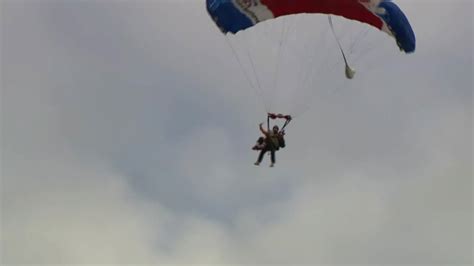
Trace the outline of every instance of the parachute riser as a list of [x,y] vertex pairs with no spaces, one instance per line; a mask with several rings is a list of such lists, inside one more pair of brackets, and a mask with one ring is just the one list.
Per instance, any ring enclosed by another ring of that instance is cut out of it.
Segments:
[[270,128],[270,119],[274,120],[277,119],[284,119],[286,120],[284,124],[281,129],[282,132],[285,129],[292,119],[293,118],[289,115],[277,114],[272,113],[268,113],[267,116],[267,129],[269,132]]

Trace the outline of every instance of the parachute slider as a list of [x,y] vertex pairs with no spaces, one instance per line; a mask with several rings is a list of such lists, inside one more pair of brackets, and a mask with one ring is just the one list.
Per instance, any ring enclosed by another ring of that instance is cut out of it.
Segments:
[[278,114],[272,113],[268,113],[268,118],[273,119],[278,119],[276,118],[290,120],[292,119],[290,115],[284,115],[280,113]]

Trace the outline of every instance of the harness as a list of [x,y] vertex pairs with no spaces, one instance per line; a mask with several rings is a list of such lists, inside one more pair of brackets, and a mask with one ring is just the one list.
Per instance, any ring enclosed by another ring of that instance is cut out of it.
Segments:
[[285,119],[285,122],[280,131],[283,131],[288,124],[290,123],[291,119],[292,119],[290,115],[276,114],[272,113],[268,113],[267,116],[267,130],[271,135],[269,136],[269,140],[268,140],[273,147],[277,150],[281,147],[285,147],[284,139],[279,140],[281,139],[280,138],[278,134],[274,134],[270,129],[270,119],[274,120],[277,119]]

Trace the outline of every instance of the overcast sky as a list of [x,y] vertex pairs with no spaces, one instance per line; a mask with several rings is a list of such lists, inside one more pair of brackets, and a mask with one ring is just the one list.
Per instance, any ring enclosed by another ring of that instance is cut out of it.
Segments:
[[[259,135],[257,125],[265,119],[265,103],[250,86],[226,40],[206,12],[204,0],[100,1],[40,1],[2,0],[1,8],[1,261],[5,264],[139,264],[293,264],[454,265],[472,265],[472,178],[473,2],[469,0],[435,1],[396,1],[409,18],[417,37],[417,51],[410,55],[401,54],[390,37],[381,34],[369,40],[376,49],[360,60],[354,80],[346,81],[334,39],[328,34],[319,56],[330,55],[328,66],[336,64],[335,71],[320,74],[301,92],[290,88],[296,77],[281,75],[279,92],[299,113],[287,130],[287,147],[277,153],[277,167],[269,169],[267,156],[260,167],[253,166],[257,154],[250,149]],[[312,25],[300,20],[289,39],[313,28],[324,36],[327,24]],[[290,60],[281,67],[282,74],[298,67],[298,60]],[[275,65],[260,54],[255,63]],[[289,59],[298,52],[289,45]],[[255,44],[262,52],[268,46]],[[276,102],[271,110],[280,111]]]

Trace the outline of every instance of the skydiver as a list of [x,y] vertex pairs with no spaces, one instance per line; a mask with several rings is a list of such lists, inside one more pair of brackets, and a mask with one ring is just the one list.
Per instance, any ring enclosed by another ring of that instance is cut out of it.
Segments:
[[274,167],[275,161],[275,151],[279,150],[280,147],[283,148],[285,147],[285,142],[284,137],[285,133],[284,130],[280,131],[277,125],[273,126],[272,130],[266,131],[263,127],[261,122],[259,126],[260,131],[264,134],[265,137],[260,137],[256,145],[252,148],[255,150],[261,150],[257,160],[254,164],[258,166],[261,162],[265,153],[270,151],[271,158],[271,162],[270,167]]
[[256,143],[252,148],[254,150],[262,150],[265,146],[265,137],[259,137],[259,138]]

